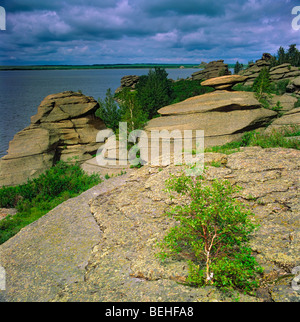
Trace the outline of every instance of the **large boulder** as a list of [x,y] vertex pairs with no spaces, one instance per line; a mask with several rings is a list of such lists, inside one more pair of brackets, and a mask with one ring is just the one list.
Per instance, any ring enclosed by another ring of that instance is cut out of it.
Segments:
[[230,75],[226,76],[223,76],[207,80],[201,83],[202,86],[209,86],[214,88],[217,90],[231,90],[232,87],[237,84],[240,83],[244,82],[247,78],[247,77],[239,75]]
[[299,128],[300,126],[300,107],[292,109],[291,110],[287,112],[281,117],[277,119],[268,127],[267,132],[273,131],[274,130],[279,131],[287,129],[292,129]]
[[207,64],[203,70],[196,72],[192,74],[192,80],[206,80],[211,78],[215,78],[221,76],[230,75],[231,73],[228,68],[228,64],[224,64],[224,60],[219,60],[217,61],[213,61]]
[[9,145],[8,154],[0,160],[0,186],[4,185],[6,186],[22,184],[28,180],[37,177],[60,160],[67,162],[77,162],[81,163],[93,157],[93,156],[103,143],[96,143],[96,137],[99,131],[106,128],[104,122],[95,116],[95,112],[99,107],[98,103],[92,98],[79,93],[69,91],[57,94],[50,95],[43,100],[38,108],[37,114],[31,118],[31,122],[30,126],[16,134],[14,138]]
[[[267,125],[271,120],[277,116],[276,112],[261,107],[260,103],[258,102],[253,93],[245,92],[216,91],[211,93],[194,97],[179,103],[162,108],[158,111],[161,116],[148,122],[145,130],[150,134],[147,136],[151,137],[151,131],[160,131],[164,130],[171,131],[177,130],[181,131],[183,138],[185,130],[191,130],[195,131],[200,130],[204,131],[205,147],[220,145],[239,139],[247,131],[258,129]],[[196,139],[195,135],[192,139]]]
[[140,79],[140,77],[136,75],[128,75],[121,78],[121,86],[114,92],[116,93],[121,92],[124,88],[128,88],[135,89]]

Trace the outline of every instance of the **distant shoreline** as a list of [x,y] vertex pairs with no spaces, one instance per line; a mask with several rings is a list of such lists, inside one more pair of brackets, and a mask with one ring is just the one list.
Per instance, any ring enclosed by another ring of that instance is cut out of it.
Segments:
[[43,65],[21,66],[0,66],[0,71],[21,70],[82,70],[87,69],[85,70],[92,69],[148,69],[158,67],[168,69],[191,68],[197,68],[201,69],[205,66],[193,64],[96,64],[94,65]]

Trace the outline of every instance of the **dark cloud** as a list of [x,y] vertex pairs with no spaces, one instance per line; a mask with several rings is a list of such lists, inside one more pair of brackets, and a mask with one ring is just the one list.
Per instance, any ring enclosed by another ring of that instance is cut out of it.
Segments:
[[218,0],[183,0],[179,1],[169,0],[80,0],[11,0],[4,3],[7,14],[7,31],[0,33],[0,45],[2,49],[0,57],[3,64],[41,63],[90,64],[96,63],[133,62],[186,62],[197,63],[202,60],[224,59],[230,63],[237,59],[246,62],[251,59],[258,59],[263,52],[275,53],[279,46],[286,46],[298,42],[300,34],[291,28],[292,17],[291,12],[297,1],[293,0],[272,1],[268,0]]

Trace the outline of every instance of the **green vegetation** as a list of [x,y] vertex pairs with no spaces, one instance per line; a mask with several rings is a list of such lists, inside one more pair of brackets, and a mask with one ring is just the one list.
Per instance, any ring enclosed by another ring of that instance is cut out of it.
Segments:
[[[107,127],[113,129],[114,132],[118,133],[118,126],[119,122],[127,122],[129,131],[137,129],[142,129],[145,123],[152,118],[159,116],[157,112],[159,109],[167,105],[177,103],[194,96],[204,94],[213,91],[213,88],[201,86],[201,81],[181,80],[174,82],[168,79],[168,75],[165,69],[157,67],[149,70],[148,74],[141,76],[135,90],[129,88],[125,88],[120,92],[113,96],[110,88],[107,91],[105,101],[99,100],[100,107],[96,112],[96,116],[100,117],[105,123]],[[118,106],[115,101],[118,100]]]
[[180,80],[171,84],[172,93],[171,98],[172,99],[171,104],[174,104],[185,100],[189,98],[194,96],[201,95],[214,91],[214,89],[210,87],[206,86],[201,86],[201,82],[200,81],[192,80]]
[[136,96],[138,103],[142,106],[143,110],[147,115],[148,119],[152,119],[153,117],[157,115],[157,111],[164,106],[171,104],[171,96],[172,92],[171,87],[171,82],[168,78],[167,72],[163,69],[159,68],[155,68],[154,70],[150,69],[147,76],[141,76],[141,77],[136,87],[137,89],[137,96]]
[[234,67],[234,74],[238,74],[242,69],[243,71],[244,65],[241,63],[240,63],[237,61]]
[[0,208],[16,208],[18,212],[16,215],[7,217],[0,221],[0,245],[19,232],[24,227],[38,219],[63,202],[78,195],[94,186],[102,181],[98,175],[88,175],[82,170],[78,164],[70,165],[60,162],[47,171],[38,178],[29,181],[25,184],[14,187],[4,187],[0,189]]
[[290,63],[293,66],[300,67],[300,53],[298,49],[296,48],[296,44],[293,44],[289,46],[288,50],[285,50],[282,46],[278,49],[277,54],[278,55],[273,55],[273,57],[271,63],[271,67],[272,67],[286,63]]
[[262,69],[259,74],[259,75],[255,80],[253,86],[253,90],[255,93],[255,94],[259,101],[265,100],[266,96],[271,94],[271,84],[269,70],[266,68],[262,68]]
[[119,121],[121,120],[121,112],[113,96],[110,88],[109,88],[106,93],[106,97],[104,101],[99,98],[98,101],[100,108],[96,111],[95,115],[103,120],[107,127],[112,129],[114,132],[118,129],[119,125]]
[[290,137],[295,137],[300,135],[300,128],[296,126],[288,127],[281,131],[276,131],[274,130],[270,133],[265,133],[262,131],[253,131],[245,133],[240,140],[229,143],[222,146],[218,146],[207,148],[204,152],[214,152],[218,153],[231,154],[237,152],[241,147],[254,146],[259,146],[263,148],[272,148],[276,147],[291,148],[300,150],[300,142],[297,138],[293,139],[287,139]]
[[251,254],[249,246],[249,239],[256,227],[251,220],[252,215],[233,195],[240,189],[233,186],[227,181],[213,180],[210,185],[202,175],[196,178],[183,174],[179,177],[173,175],[167,183],[167,188],[170,193],[176,192],[183,197],[186,202],[182,205],[175,207],[167,214],[179,223],[172,228],[159,245],[161,250],[158,256],[163,260],[174,256],[188,260],[189,268],[187,283],[193,286],[200,286],[213,285],[226,290],[238,289],[249,293],[258,287],[258,274],[262,273],[262,269]]

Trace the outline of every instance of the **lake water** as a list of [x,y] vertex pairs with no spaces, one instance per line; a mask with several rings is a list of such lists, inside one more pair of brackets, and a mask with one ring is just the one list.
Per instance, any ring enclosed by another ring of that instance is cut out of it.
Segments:
[[[137,75],[139,76],[149,74],[147,69],[106,69],[101,70],[67,70],[13,71],[0,71],[0,158],[4,156],[8,148],[9,143],[13,138],[16,133],[29,126],[31,117],[37,113],[37,109],[41,101],[48,95],[70,90],[75,91],[81,90],[83,94],[94,97],[97,101],[98,98],[104,99],[108,88],[111,88],[113,92],[119,87],[121,78],[126,75]],[[186,78],[199,69],[166,69],[169,78],[175,79],[182,78]]]

